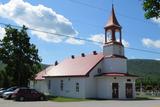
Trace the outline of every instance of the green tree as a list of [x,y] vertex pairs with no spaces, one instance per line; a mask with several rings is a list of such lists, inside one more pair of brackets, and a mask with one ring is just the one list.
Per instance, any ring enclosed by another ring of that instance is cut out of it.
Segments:
[[9,77],[6,72],[7,71],[1,70],[0,73],[0,87],[9,87],[10,85],[10,81],[11,81]]
[[5,36],[0,43],[0,60],[5,64],[6,64],[5,70],[8,78],[9,78],[8,80],[10,83],[10,85],[27,86],[30,79],[33,79],[35,75],[41,67],[40,63],[41,61],[41,60],[38,55],[38,50],[35,45],[30,43],[30,38],[27,33],[27,29],[24,25],[20,30],[18,29],[10,27],[12,26],[7,26],[5,29],[6,33]]
[[160,0],[143,0],[143,8],[145,11],[145,18],[149,19],[152,18],[160,18]]

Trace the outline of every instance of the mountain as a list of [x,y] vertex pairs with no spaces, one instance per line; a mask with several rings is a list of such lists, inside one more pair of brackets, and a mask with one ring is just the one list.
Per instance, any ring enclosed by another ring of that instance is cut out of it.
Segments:
[[160,61],[156,60],[140,59],[129,59],[127,62],[128,71],[129,73],[137,75],[143,78],[148,78],[154,81],[156,81],[160,80]]

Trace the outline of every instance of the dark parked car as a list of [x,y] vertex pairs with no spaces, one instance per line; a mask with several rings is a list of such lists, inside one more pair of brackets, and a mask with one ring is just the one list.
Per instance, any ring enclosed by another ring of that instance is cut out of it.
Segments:
[[17,89],[16,89],[12,95],[12,98],[17,101],[27,101],[38,100],[42,100],[40,101],[46,100],[46,96],[42,93],[39,92],[34,89],[24,88],[19,88]]
[[3,93],[11,91],[13,91],[19,87],[15,86],[13,87],[9,87],[11,88],[5,89],[0,91],[0,97],[2,98]]

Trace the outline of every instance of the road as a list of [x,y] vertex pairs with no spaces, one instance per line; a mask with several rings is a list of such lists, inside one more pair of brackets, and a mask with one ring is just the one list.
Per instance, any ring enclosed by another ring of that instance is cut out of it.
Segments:
[[143,100],[139,101],[117,101],[111,100],[95,101],[90,101],[74,102],[56,102],[46,101],[42,101],[26,102],[17,102],[10,100],[6,100],[0,99],[0,107],[160,107],[160,100],[149,100],[141,101]]

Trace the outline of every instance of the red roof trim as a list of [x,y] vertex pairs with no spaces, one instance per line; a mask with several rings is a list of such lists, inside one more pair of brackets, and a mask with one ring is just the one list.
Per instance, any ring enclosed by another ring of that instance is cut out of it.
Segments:
[[86,75],[69,75],[65,76],[42,76],[46,78],[46,77],[50,78],[49,77],[55,78],[68,77],[68,78],[71,77],[89,77]]
[[122,73],[114,72],[110,72],[108,73],[104,73],[94,76],[96,77],[103,76],[116,77],[114,76],[123,77],[137,77],[139,76],[130,74],[126,73]]

